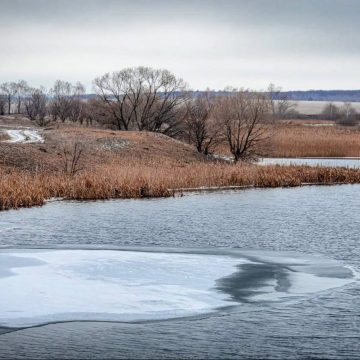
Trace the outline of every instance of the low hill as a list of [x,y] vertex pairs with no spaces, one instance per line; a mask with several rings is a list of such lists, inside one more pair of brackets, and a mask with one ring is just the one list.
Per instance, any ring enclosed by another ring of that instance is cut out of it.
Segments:
[[[51,128],[43,130],[37,129],[40,135],[45,139],[45,143],[9,143],[5,137],[2,142],[0,138],[0,166],[30,171],[63,171],[66,161],[70,163],[76,147],[81,152],[78,164],[79,169],[90,170],[103,165],[118,165],[132,161],[140,162],[144,164],[159,164],[169,162],[191,163],[207,160],[204,156],[200,155],[194,148],[187,144],[158,133],[124,131],[115,131],[58,124]],[[0,129],[8,129],[9,125],[5,126],[0,124]],[[15,127],[20,128],[19,122]]]

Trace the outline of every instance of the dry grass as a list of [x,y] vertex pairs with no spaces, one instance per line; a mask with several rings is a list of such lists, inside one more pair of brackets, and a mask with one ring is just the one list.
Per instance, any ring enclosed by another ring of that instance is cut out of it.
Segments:
[[[350,127],[336,126],[332,123],[328,121],[310,120],[291,120],[289,121],[280,121],[279,125],[273,130],[273,136],[264,144],[261,150],[261,156],[268,157],[360,157],[360,127]],[[222,143],[215,151],[226,156],[231,156],[227,143]]]
[[278,157],[360,157],[360,132],[359,128],[352,128],[333,126],[318,126],[294,125],[294,122],[289,124],[280,126],[271,142],[271,149],[268,155]]
[[8,137],[7,133],[3,132],[2,133],[0,128],[0,141],[4,141],[9,140],[9,135]]
[[[235,165],[211,161],[205,157],[198,154],[191,146],[159,134],[131,132],[115,132],[107,130],[63,126],[59,128],[45,131],[46,144],[0,144],[0,210],[41,205],[49,198],[58,197],[66,199],[85,200],[121,198],[168,197],[174,195],[173,189],[186,188],[233,186],[279,187],[284,186],[298,186],[304,183],[324,184],[341,183],[360,183],[360,170],[340,168],[316,168],[301,166],[282,167],[278,166]],[[273,144],[273,148],[277,156],[330,156],[360,156],[359,132],[353,130],[286,125],[281,126]],[[84,155],[81,160],[81,170],[74,176],[65,175],[62,170],[61,154],[65,141],[80,141],[84,149]],[[347,147],[351,148],[339,155],[341,148],[345,151]],[[314,143],[314,147],[309,146]]]
[[[169,196],[173,193],[168,190],[170,182],[164,181],[166,176],[174,177],[178,168],[207,161],[205,157],[197,153],[193,147],[160,134],[132,132],[122,132],[90,128],[84,128],[73,126],[62,126],[45,131],[45,144],[16,144],[0,143],[0,209],[6,209],[41,205],[47,199],[53,197],[84,200],[91,199],[128,198]],[[64,175],[63,155],[66,142],[79,142],[84,150],[78,166],[82,169],[74,176]]]
[[242,186],[247,185],[261,187],[299,186],[304,183],[319,183],[323,184],[342,183],[360,183],[360,170],[340,168],[326,168],[272,166],[266,167],[251,165],[231,165],[215,163],[202,163],[177,166],[173,164],[166,164],[156,167],[133,163],[128,163],[122,167],[114,168],[107,166],[98,168],[94,171],[86,171],[74,176],[43,174],[39,175],[21,172],[15,170],[0,173],[0,209],[4,210],[12,208],[27,207],[44,204],[45,200],[54,197],[60,197],[65,199],[86,200],[120,198],[169,197],[175,194],[171,189],[220,186]]

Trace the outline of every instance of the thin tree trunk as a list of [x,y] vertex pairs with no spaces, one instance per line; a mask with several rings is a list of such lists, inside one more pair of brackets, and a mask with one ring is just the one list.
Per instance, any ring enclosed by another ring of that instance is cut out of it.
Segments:
[[11,112],[11,97],[12,96],[8,95],[8,114],[12,113]]

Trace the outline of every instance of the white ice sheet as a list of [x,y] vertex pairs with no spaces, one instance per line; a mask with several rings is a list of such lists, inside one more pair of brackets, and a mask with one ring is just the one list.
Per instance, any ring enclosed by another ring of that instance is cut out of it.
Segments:
[[[129,321],[158,320],[209,313],[219,308],[239,304],[230,297],[231,290],[218,291],[218,279],[230,276],[230,283],[241,289],[241,279],[245,279],[246,290],[252,290],[251,301],[274,301],[301,296],[305,296],[345,285],[355,280],[352,271],[336,262],[320,258],[272,252],[246,252],[243,258],[239,253],[237,256],[164,252],[96,250],[4,250],[0,252],[0,326],[13,327],[24,327],[62,321]],[[272,275],[266,264],[277,264],[282,270],[282,276]],[[264,264],[264,279],[259,282],[257,269]],[[254,288],[249,287],[249,279],[254,276]],[[246,265],[243,269],[237,265]]]
[[236,271],[235,267],[241,260],[223,256],[116,251],[92,250],[55,250],[46,251],[0,253],[0,262],[9,264],[6,269],[8,274],[0,277],[0,326],[9,326],[13,327],[28,326],[49,322],[75,320],[103,320],[128,321],[162,319],[206,313],[218,307],[234,304],[229,300],[229,296],[214,289],[215,280]]

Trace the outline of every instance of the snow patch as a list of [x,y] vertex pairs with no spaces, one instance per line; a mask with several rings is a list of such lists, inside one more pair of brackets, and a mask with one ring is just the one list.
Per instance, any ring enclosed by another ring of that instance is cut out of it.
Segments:
[[14,143],[43,143],[44,141],[43,137],[39,134],[37,130],[33,129],[25,129],[27,130],[19,129],[12,129],[10,130],[4,130],[4,131],[10,138],[10,139],[3,142]]

